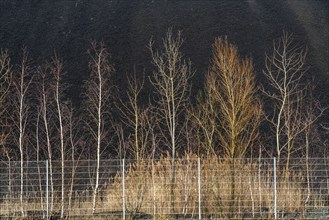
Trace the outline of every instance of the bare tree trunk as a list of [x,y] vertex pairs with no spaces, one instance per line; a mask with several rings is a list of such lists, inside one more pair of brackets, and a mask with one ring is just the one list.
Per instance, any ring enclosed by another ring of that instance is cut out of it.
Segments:
[[95,180],[93,188],[92,203],[92,213],[94,214],[96,210],[97,195],[99,190],[100,168],[101,149],[106,137],[106,133],[109,131],[104,126],[108,126],[109,112],[109,102],[111,86],[109,79],[110,75],[114,71],[113,67],[109,64],[109,54],[103,44],[97,45],[97,43],[93,41],[92,47],[89,51],[91,59],[90,66],[91,70],[91,74],[90,79],[86,82],[87,86],[86,96],[89,109],[87,109],[90,120],[91,121],[87,121],[87,126],[89,127],[91,136],[95,142],[96,152],[96,173]]
[[[37,158],[36,157],[37,163],[38,176],[39,182],[39,186],[40,200],[40,204],[42,208],[42,210],[46,210],[44,208],[43,197],[42,180],[40,166],[40,150],[39,133],[39,128],[40,116],[40,112],[39,108],[37,114],[36,131],[36,142],[37,150],[36,154]],[[43,218],[45,217],[45,213],[43,211]]]
[[72,199],[75,175],[76,173],[76,169],[81,155],[79,155],[76,162],[76,140],[75,140],[73,132],[75,131],[74,128],[73,116],[73,112],[72,108],[68,108],[68,113],[67,111],[69,123],[69,140],[71,148],[71,158],[72,162],[71,173],[71,177],[70,188],[68,198],[68,208],[70,212],[72,209]]
[[21,99],[20,109],[19,112],[20,110],[19,116],[20,114],[19,125],[19,142],[20,160],[20,205],[21,213],[22,217],[25,217],[24,209],[23,204],[23,198],[24,188],[23,190],[24,184],[24,160],[23,141],[23,127],[22,110],[23,112],[22,102],[23,100]]
[[[176,113],[175,96],[173,95],[169,98],[171,98],[171,106],[167,106],[170,108],[171,108],[171,116],[172,114],[171,123],[171,132],[170,130],[171,136],[172,156],[172,160],[171,167],[172,171],[171,176],[171,211],[173,215],[175,212],[175,196],[174,192],[175,186],[175,177],[176,171],[175,166],[176,154],[175,156],[176,150]],[[171,94],[175,94],[175,90],[173,78],[171,78],[170,81],[170,87],[171,91],[170,92]]]
[[39,81],[39,85],[40,113],[42,120],[44,128],[44,132],[46,149],[48,158],[49,168],[50,191],[50,198],[49,211],[50,215],[52,214],[54,206],[54,190],[53,167],[53,151],[51,141],[51,133],[52,133],[50,129],[52,127],[50,121],[51,123],[51,114],[49,114],[50,110],[52,107],[52,100],[49,98],[52,93],[52,88],[50,80],[50,75],[48,75],[50,70],[48,65],[43,66],[45,67],[41,67],[38,69]]
[[[44,120],[45,132],[46,136],[47,148],[49,164],[49,170],[50,186],[51,190],[50,203],[50,213],[54,212],[53,211],[54,201],[54,187],[53,174],[53,170],[52,153],[52,149],[50,141],[50,135],[48,127],[47,111],[48,110],[44,109],[43,120]],[[45,105],[44,108],[47,108]]]
[[259,212],[262,217],[262,211],[263,201],[262,196],[263,194],[261,182],[261,165],[262,161],[261,163],[262,155],[262,146],[260,146],[259,150],[258,167],[258,185],[259,201]]
[[234,217],[235,207],[236,201],[235,184],[236,186],[235,169],[235,158],[233,158],[229,160],[230,164],[230,172],[231,184],[231,188],[229,204],[229,217],[230,219]]
[[95,213],[96,207],[96,200],[99,184],[99,173],[100,161],[100,157],[101,137],[101,117],[102,111],[101,113],[102,107],[102,91],[103,93],[102,85],[103,87],[102,81],[100,61],[100,57],[99,56],[98,62],[97,71],[99,83],[99,89],[98,87],[99,95],[98,99],[97,116],[97,154],[96,175],[94,191],[93,196],[93,214]]
[[24,196],[24,153],[26,134],[26,129],[27,121],[29,118],[29,113],[28,111],[29,107],[27,101],[29,89],[30,85],[32,81],[32,77],[28,78],[29,76],[28,55],[26,50],[23,50],[22,60],[19,72],[16,79],[14,79],[14,92],[15,100],[14,107],[17,114],[17,117],[14,122],[18,129],[18,142],[17,144],[19,149],[20,157],[20,206],[21,216],[25,216],[23,196]]
[[307,131],[305,134],[306,153],[306,159],[305,157],[306,163],[306,172],[307,188],[307,195],[305,201],[305,206],[307,206],[309,201],[311,192],[310,183],[310,178],[309,161],[309,134]]
[[50,102],[48,98],[50,94],[50,85],[45,81],[47,81],[49,76],[47,75],[48,67],[43,68],[39,68],[39,73],[38,73],[40,78],[39,80],[40,110],[40,114],[43,122],[45,139],[46,144],[46,148],[48,159],[49,165],[49,169],[50,191],[50,213],[54,212],[53,211],[54,203],[54,187],[53,174],[52,147],[51,143],[49,126],[50,122],[48,111],[49,106]]
[[11,175],[12,175],[11,171],[12,167],[11,166],[11,159],[9,154],[9,150],[7,149],[6,148],[4,153],[5,153],[8,160],[8,185],[9,199],[9,203],[10,205],[8,207],[8,216],[12,215],[11,211],[12,205],[11,206],[12,202],[12,182]]
[[55,77],[55,99],[57,111],[57,115],[59,124],[60,147],[61,157],[61,213],[60,215],[62,219],[64,216],[64,211],[65,191],[65,157],[64,140],[63,119],[61,103],[60,79],[62,70],[62,64],[60,60],[56,57],[53,60],[53,68],[52,70]]
[[276,122],[276,128],[275,126],[276,131],[275,135],[276,139],[276,143],[277,159],[277,164],[280,164],[281,152],[281,147],[280,140],[282,131],[281,130],[281,121],[283,116],[283,112],[286,104],[286,96],[287,96],[284,92],[282,102],[280,106],[279,107],[279,111]]

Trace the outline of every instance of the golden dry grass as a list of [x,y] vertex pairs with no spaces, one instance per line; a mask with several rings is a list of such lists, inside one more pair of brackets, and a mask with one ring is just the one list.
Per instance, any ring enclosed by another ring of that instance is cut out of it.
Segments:
[[[201,159],[201,211],[203,217],[227,218],[232,210],[234,218],[245,218],[272,219],[274,195],[273,170],[270,161],[259,166],[257,162],[253,163],[243,160],[236,160],[235,165],[235,197],[234,206],[231,210],[231,171],[228,161],[215,157],[205,159]],[[173,214],[177,217],[198,218],[198,164],[196,155],[185,155],[182,159],[176,161],[176,176],[174,188],[175,196],[175,212],[171,214],[170,189],[171,162],[170,158],[162,158],[156,162],[148,161],[143,161],[138,164],[128,164],[125,174],[125,209],[129,216],[154,216],[158,219],[168,219]],[[305,178],[302,172],[287,172],[283,170],[277,170],[277,205],[279,213],[305,213],[310,206],[314,209],[328,207],[322,195],[317,192],[311,192],[309,203],[305,204],[307,192],[305,185]],[[103,188],[97,201],[97,210],[99,218],[106,218],[110,215],[112,220],[116,214],[119,219],[122,212],[123,196],[122,175],[119,171],[116,176]],[[71,216],[91,216],[92,210],[92,196],[82,195],[74,198],[72,210],[65,212]],[[13,213],[19,213],[19,205],[18,200],[11,204],[6,200],[0,203],[1,210],[8,210],[9,205]],[[26,202],[25,210],[35,210],[40,209],[40,201],[31,199],[32,202]],[[1,216],[10,214],[2,211]],[[54,210],[60,209],[56,204]]]

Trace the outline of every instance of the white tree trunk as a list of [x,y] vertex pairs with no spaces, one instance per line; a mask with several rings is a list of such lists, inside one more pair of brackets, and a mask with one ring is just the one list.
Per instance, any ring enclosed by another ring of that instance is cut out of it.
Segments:
[[99,64],[97,70],[98,74],[99,86],[98,90],[99,94],[98,93],[97,120],[97,154],[96,175],[94,191],[93,196],[93,208],[92,210],[93,214],[95,213],[96,209],[96,202],[99,184],[99,177],[100,157],[101,137],[101,127],[102,117],[101,119],[102,111],[102,80],[101,71],[100,58],[99,56],[98,63]]

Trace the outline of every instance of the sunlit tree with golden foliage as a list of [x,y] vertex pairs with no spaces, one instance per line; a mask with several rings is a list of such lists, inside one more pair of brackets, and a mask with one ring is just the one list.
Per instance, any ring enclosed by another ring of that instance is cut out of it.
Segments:
[[256,88],[253,64],[251,58],[240,59],[238,55],[238,51],[236,47],[228,42],[226,38],[217,38],[213,46],[213,54],[212,65],[206,80],[206,86],[208,95],[212,97],[218,108],[218,116],[219,122],[218,133],[220,144],[228,158],[238,158],[243,157],[246,151],[254,142],[257,137],[261,111],[261,107],[259,99],[255,96]]
[[238,53],[237,47],[229,43],[226,38],[217,38],[213,46],[213,55],[212,64],[206,80],[206,85],[208,96],[212,97],[214,104],[218,110],[217,118],[218,124],[217,131],[219,142],[226,156],[231,162],[231,197],[230,212],[232,215],[236,199],[235,192],[235,159],[240,158],[244,156],[248,148],[252,146],[257,137],[261,113],[261,107],[260,102],[256,96],[256,88],[253,64],[251,58],[240,59]]

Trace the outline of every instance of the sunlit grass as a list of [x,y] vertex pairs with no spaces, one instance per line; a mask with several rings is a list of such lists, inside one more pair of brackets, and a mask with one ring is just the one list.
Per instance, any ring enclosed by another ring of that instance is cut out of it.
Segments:
[[[199,210],[198,171],[198,164],[196,155],[185,155],[181,160],[176,160],[176,172],[174,189],[175,201],[174,213],[171,212],[170,193],[171,158],[162,158],[157,161],[142,161],[138,164],[131,163],[127,164],[124,180],[125,186],[123,190],[123,177],[120,171],[100,189],[97,200],[97,211],[93,218],[116,219],[121,219],[123,211],[122,207],[124,201],[127,220],[131,217],[147,218],[156,217],[156,219],[170,219],[171,217],[198,218]],[[230,166],[227,160],[214,157],[201,159],[201,174],[200,178],[201,212],[202,218],[227,218],[233,210],[233,218],[273,219],[274,203],[274,196],[273,167],[270,160],[263,162],[261,167],[257,161],[253,162],[246,160],[236,160],[234,173],[235,177],[235,196],[234,207],[230,209],[231,187]],[[290,213],[297,213],[302,215],[311,210],[328,208],[327,195],[315,190],[311,191],[309,202],[305,204],[307,193],[306,178],[301,171],[289,172],[279,169],[277,173],[277,208],[278,214],[283,216]],[[67,217],[80,219],[84,215],[87,219],[92,217],[92,193],[87,191],[74,194],[72,208],[65,211]],[[12,198],[11,203],[8,197],[0,203],[1,216],[20,216],[20,206],[18,198]],[[34,210],[35,216],[44,214],[40,199],[36,199],[32,197],[25,199],[24,210]],[[59,213],[59,197],[55,199],[54,213]],[[126,196],[123,202],[123,195]],[[45,200],[42,205],[45,207]]]

